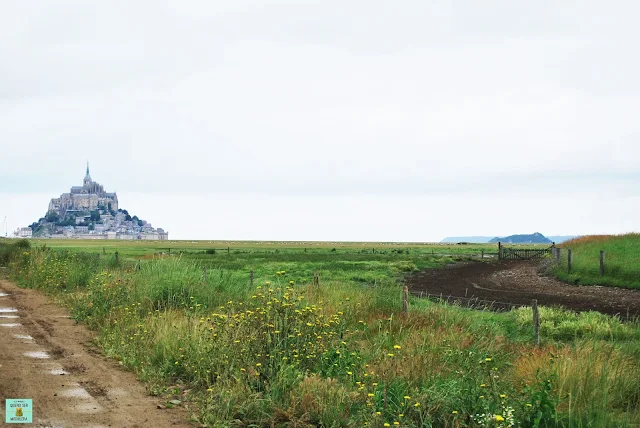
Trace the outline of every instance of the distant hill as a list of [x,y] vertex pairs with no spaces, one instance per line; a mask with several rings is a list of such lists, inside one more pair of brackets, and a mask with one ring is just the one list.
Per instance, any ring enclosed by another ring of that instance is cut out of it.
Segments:
[[481,236],[469,236],[467,237],[446,237],[439,242],[444,243],[456,243],[460,242],[477,243],[488,243],[493,237]]
[[550,244],[553,242],[537,231],[536,233],[530,234],[523,234],[513,235],[505,237],[498,237],[494,238],[489,241],[491,243],[495,243],[499,242],[503,243],[522,244],[528,243],[529,244],[534,244],[538,243],[543,244],[547,243]]
[[[457,243],[461,242],[474,243],[495,243],[499,242],[510,243],[509,239],[521,239],[518,237],[530,237],[539,236],[545,239],[544,241],[540,241],[540,243],[549,243],[553,242],[557,244],[576,238],[580,237],[580,235],[552,236],[545,237],[541,234],[537,233],[530,235],[513,235],[508,237],[500,238],[485,236],[472,236],[446,237],[439,242],[444,243]],[[523,243],[530,243],[526,239]]]
[[128,211],[120,208],[116,192],[105,192],[103,186],[91,179],[88,162],[82,186],[72,186],[70,192],[62,193],[59,198],[51,198],[46,215],[26,228],[19,229],[16,233],[31,237],[79,238],[92,239],[135,239],[168,240],[168,233],[160,228],[153,228],[151,224],[135,216],[131,216]]

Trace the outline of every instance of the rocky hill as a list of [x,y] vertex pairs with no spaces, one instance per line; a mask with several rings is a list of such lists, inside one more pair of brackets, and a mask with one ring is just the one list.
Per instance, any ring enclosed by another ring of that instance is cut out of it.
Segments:
[[496,243],[500,242],[504,244],[510,243],[513,244],[550,244],[553,242],[547,238],[539,232],[536,232],[532,234],[521,234],[513,235],[505,237],[498,237],[494,238],[489,241],[491,243]]
[[128,211],[118,207],[118,199],[116,193],[105,192],[103,186],[91,179],[88,165],[82,186],[73,186],[69,192],[60,194],[60,197],[51,199],[46,215],[30,225],[26,232],[31,233],[35,237],[76,238],[99,239],[135,239],[164,240],[168,239],[168,233],[160,228],[154,228],[150,223],[135,216],[131,216]]

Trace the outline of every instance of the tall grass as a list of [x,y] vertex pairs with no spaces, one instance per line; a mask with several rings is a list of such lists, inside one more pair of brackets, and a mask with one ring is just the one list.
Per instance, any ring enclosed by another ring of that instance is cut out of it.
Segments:
[[0,239],[0,266],[7,266],[9,263],[11,261],[18,257],[21,253],[26,252],[31,248],[29,241],[24,239],[16,241],[9,241],[5,239]]
[[[595,313],[578,315],[555,309],[541,308],[543,342],[540,347],[533,346],[529,308],[502,314],[477,311],[411,298],[409,315],[401,315],[401,291],[395,282],[400,271],[390,263],[385,270],[380,260],[325,260],[303,257],[256,260],[235,257],[234,268],[227,264],[209,265],[205,281],[202,260],[186,257],[160,258],[139,263],[117,262],[109,255],[86,255],[33,248],[13,256],[11,272],[22,286],[39,287],[66,301],[76,318],[96,329],[103,350],[145,379],[154,394],[188,401],[196,419],[207,426],[395,426],[493,427],[516,426],[637,426],[640,422],[638,384],[640,380],[640,325]],[[358,281],[372,265],[376,271],[376,281]],[[312,286],[310,272],[323,271],[320,287]],[[254,269],[254,284],[251,288],[247,272]]]
[[[640,234],[635,233],[620,235],[601,235],[587,236],[568,241],[561,245],[563,256],[561,263],[553,267],[552,273],[560,279],[573,284],[594,285],[606,285],[630,288],[640,288]],[[601,250],[605,250],[605,275],[600,277],[600,264],[599,260]],[[572,249],[572,271],[568,273],[567,262],[567,249]]]

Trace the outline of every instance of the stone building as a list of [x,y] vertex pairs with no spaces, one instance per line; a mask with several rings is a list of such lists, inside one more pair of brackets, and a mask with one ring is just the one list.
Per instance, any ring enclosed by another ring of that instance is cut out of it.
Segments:
[[68,211],[92,211],[99,208],[116,211],[118,210],[118,201],[117,194],[105,192],[103,186],[91,179],[89,169],[89,165],[87,164],[86,174],[84,178],[82,186],[73,186],[68,193],[64,193],[58,198],[51,199],[48,210],[50,212],[54,212],[63,218]]
[[32,229],[29,227],[20,227],[22,228],[18,228],[14,233],[14,237],[15,236],[19,238],[31,238],[32,236]]

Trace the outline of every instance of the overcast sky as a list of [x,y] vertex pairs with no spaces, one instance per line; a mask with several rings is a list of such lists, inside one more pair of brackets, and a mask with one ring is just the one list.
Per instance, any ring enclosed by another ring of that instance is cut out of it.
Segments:
[[0,0],[0,225],[6,215],[9,231],[45,215],[49,199],[82,183],[86,160],[90,161],[92,178],[118,194],[121,207],[169,231],[171,239],[234,239],[436,241],[451,235],[568,234],[637,232],[640,207],[640,108],[639,3],[632,1],[513,1],[335,0],[313,1],[184,0],[124,1]]

